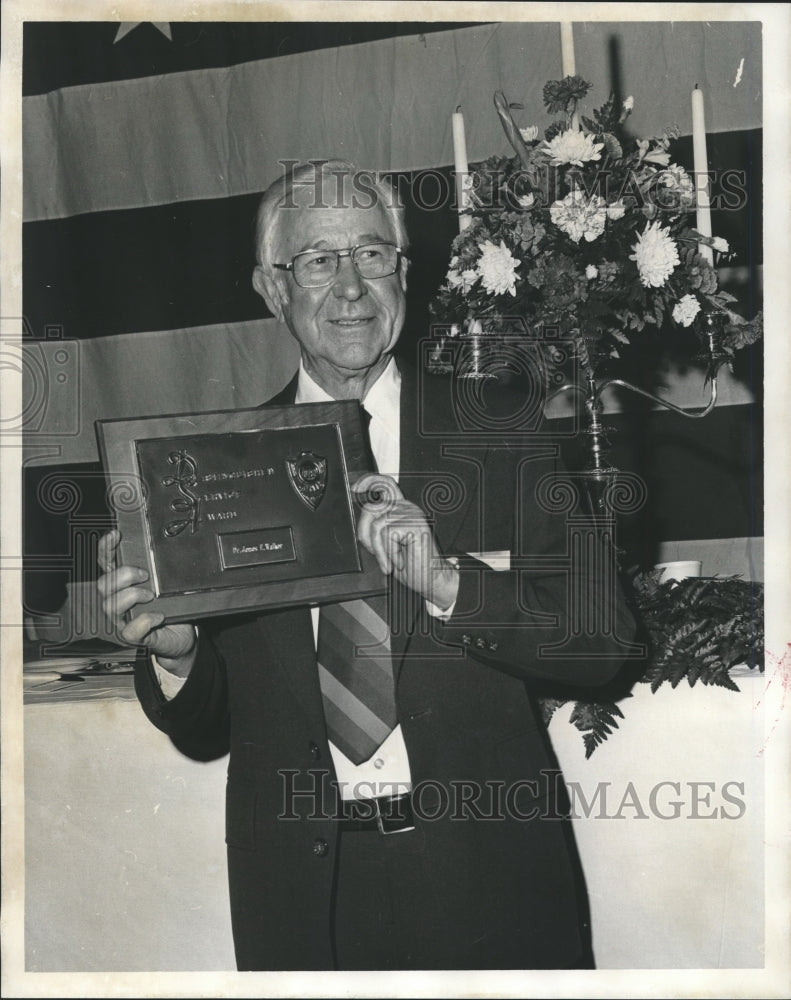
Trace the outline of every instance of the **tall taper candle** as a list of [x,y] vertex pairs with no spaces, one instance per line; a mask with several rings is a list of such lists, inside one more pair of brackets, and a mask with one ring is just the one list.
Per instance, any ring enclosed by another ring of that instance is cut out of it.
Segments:
[[[712,237],[708,170],[703,92],[696,86],[692,92],[693,154],[697,203],[696,220],[696,228],[703,236]],[[713,265],[713,252],[711,247],[700,244],[700,253]]]
[[458,107],[456,112],[452,114],[452,133],[456,182],[457,203],[459,212],[459,228],[462,233],[471,223],[471,217],[463,213],[471,206],[469,194],[465,184],[468,172],[465,129],[463,116]]
[[561,22],[560,28],[561,32],[562,77],[575,76],[576,72],[573,33],[573,22]]

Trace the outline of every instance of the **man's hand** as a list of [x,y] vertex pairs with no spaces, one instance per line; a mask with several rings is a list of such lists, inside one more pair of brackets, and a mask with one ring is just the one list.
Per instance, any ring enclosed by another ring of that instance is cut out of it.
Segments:
[[156,612],[144,613],[127,623],[123,622],[125,613],[136,605],[151,602],[155,594],[144,585],[149,579],[148,573],[140,568],[126,565],[116,566],[117,550],[121,536],[118,530],[107,533],[100,539],[98,549],[98,563],[103,575],[97,580],[97,588],[102,599],[102,607],[119,640],[124,644],[146,646],[163,668],[178,676],[185,677],[189,673],[195,658],[196,636],[194,626],[187,624],[163,625],[164,615]]
[[431,529],[422,510],[404,498],[396,482],[390,477],[379,474],[365,474],[351,487],[362,507],[357,532],[360,543],[375,556],[383,573],[394,577],[441,610],[445,610],[452,606],[458,594],[459,570],[440,554]]

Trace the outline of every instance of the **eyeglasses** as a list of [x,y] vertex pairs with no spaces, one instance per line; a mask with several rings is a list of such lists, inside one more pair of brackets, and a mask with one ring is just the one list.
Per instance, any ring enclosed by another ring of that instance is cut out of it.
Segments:
[[398,268],[402,253],[401,248],[389,242],[373,242],[345,249],[329,250],[309,250],[300,252],[293,257],[290,263],[274,263],[274,267],[283,270],[291,271],[296,282],[300,287],[307,288],[321,287],[331,284],[335,277],[342,257],[349,257],[357,272],[362,277],[368,279],[376,279],[394,274]]

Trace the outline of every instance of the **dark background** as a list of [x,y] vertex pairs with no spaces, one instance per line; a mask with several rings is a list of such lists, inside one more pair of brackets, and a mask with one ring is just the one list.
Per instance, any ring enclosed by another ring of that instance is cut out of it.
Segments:
[[[24,312],[33,336],[41,336],[46,325],[57,321],[66,337],[86,338],[254,320],[268,314],[249,283],[253,262],[253,226],[258,194],[124,211],[99,212],[55,221],[25,223],[23,230]],[[755,404],[719,407],[701,421],[688,420],[630,397],[627,413],[610,416],[613,464],[643,476],[648,486],[649,503],[639,514],[622,518],[619,528],[628,563],[652,564],[659,541],[762,535],[762,345],[740,352],[734,373],[752,392]],[[63,87],[239,62],[402,35],[466,27],[463,23],[213,24],[177,25],[179,32],[190,31],[189,43],[174,47],[149,24],[135,30],[150,32],[143,60],[139,48],[112,47],[116,23],[27,23],[24,36],[23,92],[27,97]],[[95,565],[74,565],[70,537],[75,520],[100,527],[110,525],[99,463],[24,469],[25,613],[53,610],[63,602],[66,579],[91,579]],[[712,211],[713,231],[727,239],[736,258],[731,263],[747,268],[748,281],[729,290],[738,296],[741,314],[752,316],[760,307],[756,270],[762,261],[762,132],[753,130],[707,135],[709,160],[743,174],[749,208]],[[397,174],[393,177],[406,200],[407,222],[411,238],[407,326],[402,337],[402,350],[409,355],[428,330],[428,303],[444,277],[458,220],[451,206],[428,211],[416,204],[412,174]],[[651,390],[646,376],[662,353],[684,357],[685,347],[676,333],[667,330],[641,335],[639,350],[624,351],[624,376]],[[59,481],[77,487],[78,499],[59,510],[44,498]],[[670,148],[675,161],[692,170],[692,140],[687,135]],[[583,457],[579,439],[565,446],[566,463],[577,468]],[[451,166],[438,169],[448,190],[452,190]],[[716,175],[712,193],[716,200],[719,189]]]

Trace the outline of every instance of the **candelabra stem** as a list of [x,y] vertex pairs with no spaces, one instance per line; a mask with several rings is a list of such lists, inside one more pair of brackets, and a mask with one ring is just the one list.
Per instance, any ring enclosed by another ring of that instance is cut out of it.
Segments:
[[[575,392],[583,397],[586,415],[586,426],[583,432],[587,440],[587,453],[583,471],[592,512],[597,516],[608,517],[607,491],[618,475],[618,471],[610,462],[608,457],[611,446],[602,419],[603,410],[602,395],[608,387],[617,387],[641,396],[688,419],[699,419],[711,412],[717,402],[717,375],[712,375],[709,401],[702,407],[693,411],[684,409],[623,379],[611,378],[597,382],[585,341],[580,333],[575,338],[577,346],[577,356],[583,375],[583,384],[567,382],[550,394],[551,399],[565,392]],[[713,335],[710,322],[709,327],[709,348],[713,357]]]

